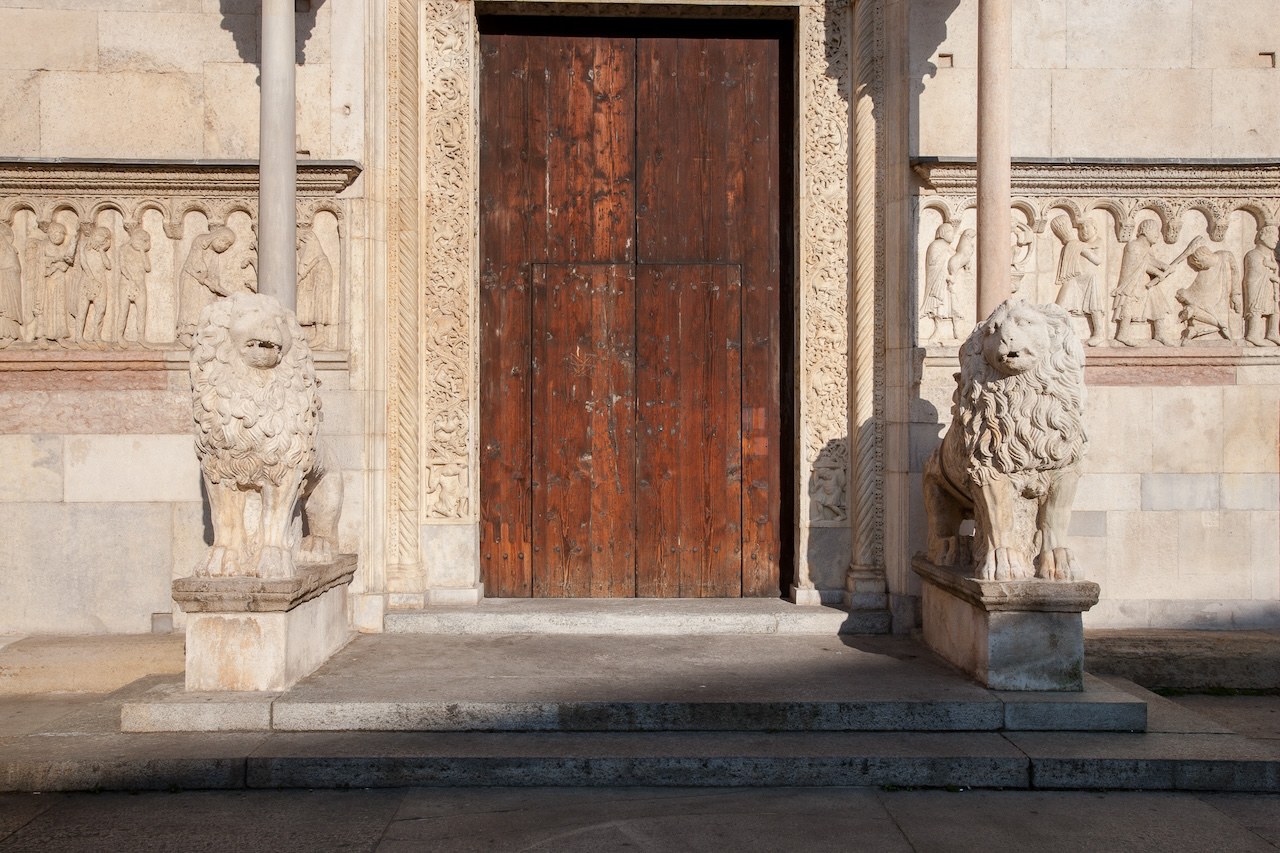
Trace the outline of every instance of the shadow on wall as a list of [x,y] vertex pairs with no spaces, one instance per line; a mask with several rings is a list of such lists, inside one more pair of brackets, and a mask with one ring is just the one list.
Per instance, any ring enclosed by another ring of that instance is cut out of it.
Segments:
[[[222,15],[221,27],[232,35],[241,60],[247,64],[260,65],[259,41],[261,32],[261,10],[262,0],[219,0],[219,10]],[[294,0],[296,33],[295,44],[295,64],[306,65],[306,44],[315,28],[319,9],[324,0]]]

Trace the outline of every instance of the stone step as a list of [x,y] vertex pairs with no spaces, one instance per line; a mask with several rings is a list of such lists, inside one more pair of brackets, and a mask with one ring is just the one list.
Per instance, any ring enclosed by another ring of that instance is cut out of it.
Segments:
[[640,735],[593,733],[347,733],[85,736],[70,738],[29,737],[9,742],[0,753],[0,790],[21,791],[243,788],[326,788],[428,786],[890,786],[1029,789],[1100,789],[1280,792],[1280,749],[1231,734],[963,733],[665,733]]
[[1094,678],[1080,693],[1013,693],[987,690],[964,677],[907,638],[800,635],[685,636],[515,635],[381,635],[360,636],[312,675],[284,693],[186,693],[174,679],[124,704],[120,722],[125,731],[653,732],[678,731],[763,732],[874,731],[1142,731],[1147,724],[1144,700]]
[[389,633],[414,634],[570,634],[639,636],[654,635],[723,635],[790,634],[830,635],[847,634],[884,634],[889,632],[889,614],[886,610],[848,611],[833,606],[801,606],[777,599],[484,599],[480,604],[464,606],[433,606],[415,610],[391,611],[384,617],[384,630]]
[[1143,731],[1146,723],[1146,704],[1091,680],[1088,689],[1065,700],[1045,695],[1007,697],[1007,701],[924,701],[730,702],[543,702],[393,701],[335,702],[296,700],[286,695],[185,693],[176,683],[122,706],[121,730],[132,732],[183,731],[258,731],[303,732],[347,731],[428,732],[816,732],[883,731],[887,732],[976,731]]

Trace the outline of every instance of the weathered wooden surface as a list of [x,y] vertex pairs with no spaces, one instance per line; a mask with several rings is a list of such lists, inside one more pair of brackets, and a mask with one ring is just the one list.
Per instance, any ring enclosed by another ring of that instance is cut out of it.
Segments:
[[780,387],[787,312],[783,287],[779,81],[780,37],[720,37],[685,23],[685,34],[649,29],[636,38],[618,26],[518,22],[491,20],[481,34],[481,552],[486,593],[501,596],[726,596],[778,594],[783,539],[784,457]]

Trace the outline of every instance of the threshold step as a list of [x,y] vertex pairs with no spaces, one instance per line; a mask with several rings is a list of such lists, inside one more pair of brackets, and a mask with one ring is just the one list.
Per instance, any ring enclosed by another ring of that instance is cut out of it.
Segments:
[[616,635],[639,636],[651,635],[850,634],[884,634],[889,632],[888,611],[848,611],[832,606],[800,606],[778,599],[484,599],[479,605],[431,606],[422,609],[388,612],[384,619],[384,631],[391,633],[458,634],[506,634],[519,633]]

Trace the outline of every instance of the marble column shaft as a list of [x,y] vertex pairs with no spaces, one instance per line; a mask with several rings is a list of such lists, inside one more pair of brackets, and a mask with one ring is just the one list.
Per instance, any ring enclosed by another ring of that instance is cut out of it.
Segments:
[[1012,32],[1012,0],[980,0],[978,15],[977,178],[977,318],[980,322],[1011,294],[1011,164],[1010,159]]
[[296,309],[297,272],[296,243],[296,122],[295,17],[294,0],[262,0],[260,136],[260,192],[258,234],[258,272],[259,292],[273,295],[290,310]]

